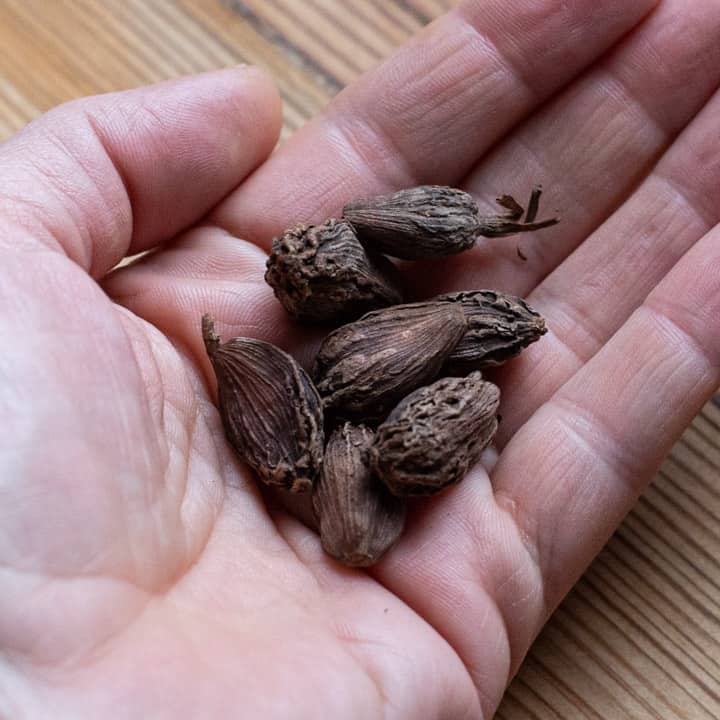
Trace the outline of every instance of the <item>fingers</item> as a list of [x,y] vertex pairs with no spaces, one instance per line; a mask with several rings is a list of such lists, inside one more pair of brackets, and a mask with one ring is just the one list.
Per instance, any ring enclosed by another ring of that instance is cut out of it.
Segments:
[[[505,687],[488,681],[485,672],[490,662],[501,666],[509,679],[547,616],[600,549],[654,473],[659,462],[720,381],[720,230],[715,229],[690,251],[600,353],[526,423],[500,455],[491,483],[483,471],[477,467],[462,484],[414,510],[403,538],[374,571],[379,580],[429,621],[456,649],[478,686],[485,689],[483,707],[491,711]],[[471,617],[473,633],[467,632]]]
[[717,119],[720,115],[720,91],[683,133],[632,197],[569,258],[532,293],[530,300],[546,317],[550,333],[500,376],[502,386],[513,389],[505,397],[500,443],[507,441],[522,423],[589,359],[596,353],[680,259],[684,253],[720,220],[720,157],[717,144]]
[[655,4],[654,0],[560,3],[537,0],[516,0],[511,3],[473,1],[436,20],[386,62],[339,95],[326,112],[303,129],[257,173],[214,212],[212,220],[230,232],[267,247],[272,236],[294,222],[322,220],[336,214],[350,198],[425,182],[456,184],[487,149],[535,107],[581,71],[635,25]]
[[458,653],[478,689],[485,717],[492,717],[506,687],[545,618],[545,609],[541,579],[512,517],[494,502],[491,484],[485,472],[477,466],[461,484],[426,502],[414,503],[403,537],[373,570],[373,575],[438,630]]
[[510,509],[534,553],[545,581],[546,596],[552,608],[599,550],[650,479],[666,453],[720,382],[720,227],[716,227],[701,240],[680,261],[604,347],[544,404],[514,437],[502,453],[494,474],[497,501]]
[[126,255],[142,251],[173,235],[201,217],[265,158],[277,140],[280,122],[279,97],[268,79],[256,69],[240,67],[119,93],[70,102],[46,114],[0,148],[3,175],[0,179],[0,221],[21,228],[47,245],[61,249],[97,278]]
[[[422,266],[414,278],[417,294],[430,295],[451,289],[493,286],[525,296],[626,199],[682,129],[702,107],[720,83],[720,5],[713,0],[694,2],[691,12],[684,0],[667,0],[601,62],[496,147],[466,179],[464,186],[482,199],[490,200],[507,191],[524,201],[535,183],[543,184],[540,218],[560,212],[561,223],[546,231],[499,240],[481,240],[474,251]],[[517,258],[516,247],[528,258],[526,263]],[[447,278],[453,278],[449,289]]]

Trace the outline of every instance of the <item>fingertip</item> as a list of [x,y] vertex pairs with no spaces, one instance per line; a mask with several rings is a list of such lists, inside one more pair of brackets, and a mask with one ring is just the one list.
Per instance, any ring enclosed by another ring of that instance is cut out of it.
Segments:
[[236,66],[198,75],[188,76],[145,87],[70,101],[48,112],[2,147],[3,174],[0,189],[18,200],[14,205],[24,210],[23,221],[46,243],[62,250],[95,277],[101,277],[124,257],[152,248],[199,221],[267,158],[277,141],[281,125],[281,101],[273,82],[265,71],[249,66]]
[[[145,88],[148,92],[157,93],[167,106],[175,101],[178,111],[184,110],[192,121],[193,143],[206,145],[206,157],[221,157],[228,167],[242,168],[242,172],[237,178],[238,182],[271,153],[279,137],[282,125],[282,101],[276,85],[269,72],[257,66],[242,63],[234,66],[179,78]],[[182,114],[177,112],[178,119],[182,119]]]
[[[228,84],[228,94],[235,117],[233,121],[243,127],[254,124],[258,131],[255,149],[259,163],[271,153],[279,138],[283,123],[282,108],[282,99],[277,86],[270,72],[258,66],[243,63],[217,72]],[[239,147],[235,148],[245,154],[248,149],[242,142],[243,137],[237,136]]]
[[133,209],[133,236],[128,252],[132,254],[149,248],[179,232],[200,218],[266,160],[277,142],[282,124],[281,99],[274,82],[266,71],[252,65],[238,65],[201,74],[186,76],[124,93],[93,98],[90,113],[95,119],[94,126],[114,164],[125,180]]

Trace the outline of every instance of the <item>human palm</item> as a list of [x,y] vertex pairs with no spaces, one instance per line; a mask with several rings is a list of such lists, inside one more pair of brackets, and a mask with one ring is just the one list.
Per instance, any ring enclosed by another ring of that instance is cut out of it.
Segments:
[[[0,509],[0,715],[4,717],[488,718],[541,625],[634,502],[668,449],[720,381],[720,149],[716,131],[720,107],[720,9],[715,2],[595,0],[498,3],[477,0],[436,21],[386,63],[356,83],[268,160],[279,128],[279,102],[267,79],[252,69],[236,69],[63,106],[36,122],[0,149],[1,372]],[[459,288],[493,287],[525,296],[545,315],[551,332],[498,374],[503,397],[497,464],[473,470],[463,484],[413,506],[403,539],[368,573],[343,568],[323,554],[316,535],[257,491],[253,477],[226,444],[213,402],[212,376],[199,333],[200,315],[211,311],[222,336],[249,335],[276,342],[307,361],[319,336],[290,324],[262,278],[268,239],[294,221],[323,221],[353,197],[429,182],[464,186],[481,198],[525,193],[540,180],[547,208],[563,213],[560,226],[519,240],[528,262],[519,260],[513,240],[484,241],[468,254],[408,269],[408,282],[418,297]],[[145,250],[153,252],[111,274],[121,258]]]

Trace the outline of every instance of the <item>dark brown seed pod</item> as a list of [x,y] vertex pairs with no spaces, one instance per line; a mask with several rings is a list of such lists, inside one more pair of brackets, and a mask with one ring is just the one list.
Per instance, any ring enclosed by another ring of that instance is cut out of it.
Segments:
[[396,306],[369,313],[357,321],[343,326],[326,337],[317,355],[313,375],[325,409],[333,417],[339,419],[361,418],[366,422],[382,419],[403,396],[436,377],[439,370],[465,331],[466,323],[465,314],[459,305],[446,302],[423,302]]
[[429,185],[403,190],[392,194],[357,200],[347,204],[343,210],[343,217],[351,223],[362,240],[377,250],[394,257],[413,260],[455,254],[468,249],[474,245],[478,229],[478,208],[471,195],[460,190],[442,186]]
[[399,285],[399,275],[394,265],[382,255],[365,249],[349,223],[332,219],[322,225],[316,226],[299,225],[273,240],[272,250],[267,262],[265,279],[289,314],[301,320],[316,323],[334,323],[350,321],[369,311],[402,302],[403,298]]
[[375,433],[363,426],[355,426],[347,423],[333,431],[327,444],[321,476],[313,489],[313,507],[318,518],[322,545],[326,552],[348,566],[365,567],[374,564],[395,542],[403,530],[406,512],[404,502],[391,494],[383,484],[370,471],[370,451]]
[[503,195],[496,201],[506,211],[500,215],[480,216],[478,207],[471,195],[458,189],[443,186],[427,185],[348,203],[343,210],[343,217],[352,224],[361,240],[371,247],[390,256],[411,260],[456,254],[472,247],[478,236],[497,237],[537,230],[557,224],[557,218],[531,223],[537,210],[540,193],[539,187],[532,191],[528,216],[522,221],[524,210],[510,195]]
[[291,356],[271,344],[255,339],[239,337],[222,344],[209,314],[202,317],[203,340],[217,378],[219,411],[228,440],[241,457],[253,468],[265,483],[298,492],[309,490],[319,474],[322,462],[324,438],[321,402],[318,393],[307,375]]
[[412,393],[400,402],[378,429],[372,451],[372,468],[394,495],[405,497],[433,494],[462,479],[492,439],[497,429],[497,415],[500,393],[496,385],[482,380],[481,372],[474,372],[464,378],[443,378]]
[[441,374],[466,374],[474,370],[499,365],[518,354],[526,347],[547,332],[544,318],[521,298],[491,290],[477,290],[456,292],[439,296],[434,300],[450,302],[463,308],[468,324],[467,330],[442,369]]

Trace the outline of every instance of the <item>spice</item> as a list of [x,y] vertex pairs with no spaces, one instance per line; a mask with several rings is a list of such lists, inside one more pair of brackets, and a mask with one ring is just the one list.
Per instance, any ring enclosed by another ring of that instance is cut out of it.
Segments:
[[325,409],[341,419],[362,418],[366,423],[381,419],[403,396],[423,384],[433,380],[466,330],[467,324],[462,308],[454,303],[430,301],[396,306],[368,313],[359,320],[341,327],[327,336],[317,355],[313,375]]
[[451,377],[441,379],[412,393],[402,400],[379,427],[372,449],[372,468],[393,494],[402,497],[432,494],[462,479],[471,465],[478,461],[482,451],[492,439],[498,427],[497,414],[500,396],[499,389],[491,383],[483,380],[480,372],[474,372],[464,378]]
[[439,186],[421,186],[391,194],[348,203],[343,210],[343,217],[351,223],[360,237],[372,247],[391,256],[406,259],[418,259],[459,253],[474,246],[478,224],[476,203],[469,194],[456,189]]
[[[458,189],[442,186],[426,185],[349,203],[343,208],[343,217],[351,223],[361,240],[378,251],[394,257],[411,260],[456,254],[471,248],[479,235],[495,237],[541,229],[558,223],[557,217],[537,222],[520,221],[524,209],[508,194],[498,198],[498,204],[507,211],[501,215],[480,216],[478,207],[471,195]],[[534,201],[536,213],[538,194]]]
[[[375,563],[402,534],[406,513],[405,498],[433,494],[461,480],[494,436],[498,428],[500,389],[483,378],[480,369],[503,363],[546,333],[545,320],[524,299],[494,290],[472,290],[444,294],[425,302],[403,304],[397,270],[386,255],[409,260],[455,254],[471,248],[479,236],[495,237],[550,227],[558,218],[536,221],[542,188],[534,187],[525,210],[510,194],[497,198],[501,213],[482,217],[472,195],[454,188],[428,185],[346,204],[342,220],[331,219],[319,226],[298,225],[274,239],[264,278],[289,314],[298,320],[317,323],[345,323],[324,338],[313,367],[314,384],[292,357],[270,344],[248,338],[235,338],[222,345],[209,316],[203,316],[203,338],[217,378],[220,415],[229,441],[265,482],[296,492],[313,488],[307,495],[310,527],[316,519],[325,552],[351,567],[365,567]],[[327,447],[323,449],[324,427],[331,431]]]
[[264,482],[298,492],[308,490],[317,478],[322,462],[324,437],[321,403],[318,393],[306,373],[291,356],[271,344],[251,338],[236,337],[223,344],[214,329],[214,322],[208,314],[202,317],[202,331],[206,349],[217,378],[219,411],[227,438],[236,451],[258,474]]
[[299,225],[273,240],[272,250],[267,262],[265,278],[288,313],[299,320],[321,323],[335,323],[356,319],[366,312],[402,302],[398,271],[387,258],[363,247],[349,223],[332,219],[322,225],[314,226]]
[[541,315],[522,299],[511,295],[491,290],[460,291],[439,296],[434,300],[450,302],[462,307],[468,324],[465,333],[450,355],[441,374],[466,374],[473,370],[499,365],[520,353],[523,348],[536,341],[547,332],[545,322]]
[[313,490],[313,506],[319,522],[322,545],[326,552],[346,565],[362,567],[372,565],[399,537],[403,529],[406,511],[404,502],[390,494],[386,487],[372,474],[370,467],[370,451],[374,438],[373,432],[366,427],[346,423],[332,432],[326,448],[321,477]]

